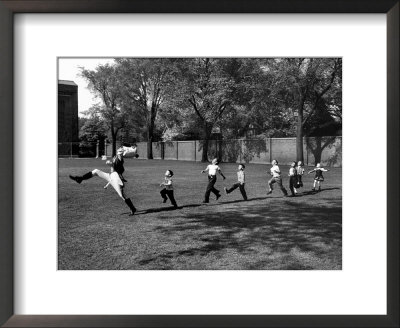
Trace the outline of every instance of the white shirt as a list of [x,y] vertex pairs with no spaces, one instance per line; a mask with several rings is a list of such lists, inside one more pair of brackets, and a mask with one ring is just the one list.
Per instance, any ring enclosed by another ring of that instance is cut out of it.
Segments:
[[303,175],[305,170],[304,169],[302,166],[297,166],[296,170],[297,170],[298,175]]
[[164,182],[164,186],[166,190],[173,190],[172,180],[173,179],[169,177],[165,177]]
[[243,183],[245,183],[245,175],[244,171],[241,170],[237,172],[238,182]]
[[277,166],[279,165],[274,165],[270,170],[273,177],[279,177],[281,176],[279,167]]
[[219,166],[214,164],[210,164],[210,166],[209,164],[205,170],[206,171],[208,171],[208,174],[213,176],[216,175],[217,171],[218,171],[220,170]]
[[289,170],[289,176],[295,176],[296,174],[296,169],[293,167],[292,166]]

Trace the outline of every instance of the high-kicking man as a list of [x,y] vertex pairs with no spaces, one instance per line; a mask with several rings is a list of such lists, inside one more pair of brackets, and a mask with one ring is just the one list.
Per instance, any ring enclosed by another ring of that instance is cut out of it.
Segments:
[[106,164],[111,166],[111,172],[107,173],[100,170],[96,169],[87,173],[82,176],[74,176],[70,175],[69,177],[73,180],[80,184],[83,180],[87,180],[93,177],[93,176],[97,176],[107,181],[116,191],[122,200],[124,200],[131,212],[130,215],[132,215],[136,212],[136,208],[133,205],[131,199],[126,197],[124,193],[124,181],[126,182],[122,175],[124,171],[124,161],[123,156],[124,150],[121,146],[117,151],[117,155],[112,158],[112,160],[107,160]]

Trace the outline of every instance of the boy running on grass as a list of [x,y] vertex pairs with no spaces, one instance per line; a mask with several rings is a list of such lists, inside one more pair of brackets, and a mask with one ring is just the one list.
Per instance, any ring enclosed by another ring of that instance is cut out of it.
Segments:
[[318,191],[321,191],[321,184],[324,180],[324,178],[322,172],[326,172],[330,170],[323,168],[322,168],[320,163],[317,163],[316,167],[312,170],[307,173],[309,174],[315,172],[314,182],[313,186],[312,191],[315,191],[316,184],[318,184]]
[[223,178],[225,181],[225,177],[222,172],[219,166],[218,165],[218,161],[217,159],[213,159],[212,164],[208,165],[206,169],[201,171],[201,173],[206,173],[204,172],[208,171],[208,181],[209,181],[206,189],[205,196],[203,203],[209,203],[209,197],[211,192],[213,192],[216,196],[216,200],[218,200],[221,196],[220,191],[215,188],[214,186],[215,184],[217,179],[216,175],[217,171]]
[[296,162],[293,162],[289,170],[289,187],[291,192],[291,196],[293,197],[296,195],[297,191],[295,188],[297,181],[297,175],[296,166]]
[[270,170],[270,175],[271,173],[272,177],[268,182],[269,188],[269,192],[268,190],[267,195],[272,193],[273,188],[272,184],[277,183],[278,187],[280,188],[284,195],[285,196],[287,196],[287,192],[285,188],[283,187],[282,182],[281,174],[280,170],[278,166],[278,161],[276,160],[274,160],[271,162],[272,166]]
[[304,173],[305,172],[303,163],[302,161],[298,161],[296,169],[297,173],[297,181],[296,188],[300,188],[303,187],[302,177]]
[[245,172],[244,174],[245,165],[243,164],[239,164],[238,169],[237,175],[238,181],[237,183],[233,184],[231,188],[227,189],[226,186],[224,189],[226,194],[228,194],[232,192],[234,190],[238,188],[239,188],[244,200],[247,200],[247,197],[245,189]]
[[172,176],[174,175],[172,171],[171,170],[167,170],[165,174],[164,182],[159,185],[164,187],[160,192],[161,196],[163,199],[163,203],[166,203],[167,199],[167,195],[175,209],[178,208],[177,204],[174,197],[174,192],[172,182]]
[[124,181],[127,181],[121,176],[124,171],[124,165],[123,155],[124,151],[122,147],[117,150],[117,155],[113,157],[112,161],[108,160],[106,164],[111,166],[111,173],[106,173],[100,170],[96,169],[87,173],[82,176],[75,176],[69,175],[70,178],[80,184],[83,180],[87,180],[93,177],[93,176],[97,176],[105,180],[112,185],[122,200],[124,200],[127,205],[131,211],[130,215],[132,215],[136,212],[136,208],[133,205],[131,199],[126,197],[124,193]]

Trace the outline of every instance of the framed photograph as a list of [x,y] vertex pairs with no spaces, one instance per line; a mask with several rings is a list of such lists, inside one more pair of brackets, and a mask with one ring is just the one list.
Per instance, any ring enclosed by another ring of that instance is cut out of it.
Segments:
[[399,65],[399,1],[308,2],[288,1],[209,3],[110,1],[4,1],[0,2],[0,54],[1,148],[6,155],[2,163],[0,197],[1,211],[0,230],[0,322],[4,327],[81,326],[118,327],[161,326],[241,326],[290,327],[310,326],[399,327],[398,257]]

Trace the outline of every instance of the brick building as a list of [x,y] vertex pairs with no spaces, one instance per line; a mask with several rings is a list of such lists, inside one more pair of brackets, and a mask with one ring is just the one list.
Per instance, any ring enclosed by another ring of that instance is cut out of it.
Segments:
[[73,81],[59,80],[58,83],[58,152],[59,156],[77,156],[79,149],[79,138],[78,115],[78,86]]

